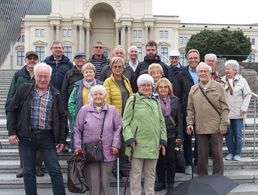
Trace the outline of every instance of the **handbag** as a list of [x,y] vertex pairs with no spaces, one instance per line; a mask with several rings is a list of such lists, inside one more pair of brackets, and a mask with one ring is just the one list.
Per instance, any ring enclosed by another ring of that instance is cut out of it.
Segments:
[[86,143],[83,143],[84,154],[85,154],[86,159],[86,163],[103,162],[104,160],[103,150],[102,143],[102,139],[104,124],[106,115],[106,111],[105,111],[103,120],[102,125],[101,133],[100,135],[100,139]]
[[176,172],[179,173],[185,173],[185,160],[182,147],[180,146],[176,146],[175,149],[175,154],[176,168]]
[[89,188],[86,182],[85,176],[84,175],[85,159],[83,156],[74,154],[67,160],[68,168],[67,167],[68,189],[69,191],[75,193],[83,193],[89,190]]

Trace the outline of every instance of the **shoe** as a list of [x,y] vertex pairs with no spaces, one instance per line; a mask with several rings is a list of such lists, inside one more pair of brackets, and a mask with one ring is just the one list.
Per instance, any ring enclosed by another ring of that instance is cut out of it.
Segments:
[[236,161],[240,161],[241,159],[240,155],[234,155],[233,160]]
[[16,178],[22,178],[23,176],[23,169],[21,167],[19,171],[16,175]]
[[225,158],[225,160],[232,160],[233,156],[233,154],[228,154]]
[[166,188],[165,184],[163,183],[159,183],[158,181],[155,185],[155,191],[160,191]]
[[42,168],[36,168],[36,176],[41,177],[45,176],[44,175],[44,170],[43,172]]
[[188,165],[187,165],[185,169],[185,175],[191,175],[192,173],[192,166]]

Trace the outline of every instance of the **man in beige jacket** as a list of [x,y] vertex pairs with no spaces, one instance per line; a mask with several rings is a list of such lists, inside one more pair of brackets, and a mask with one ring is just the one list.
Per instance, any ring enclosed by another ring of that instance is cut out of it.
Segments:
[[[224,168],[223,161],[223,155],[222,151],[223,141],[223,135],[226,133],[229,122],[228,117],[229,109],[226,101],[223,87],[217,82],[211,79],[212,68],[205,63],[201,62],[197,67],[197,72],[199,79],[199,83],[191,87],[191,89],[188,98],[187,115],[186,119],[187,123],[187,133],[190,134],[194,131],[196,134],[196,139],[198,147],[198,157],[197,172],[199,176],[208,175],[207,166],[208,168],[208,159],[209,147],[211,147],[213,162],[213,174],[223,175]],[[193,128],[195,124],[195,130]],[[209,100],[208,102],[207,97]]]

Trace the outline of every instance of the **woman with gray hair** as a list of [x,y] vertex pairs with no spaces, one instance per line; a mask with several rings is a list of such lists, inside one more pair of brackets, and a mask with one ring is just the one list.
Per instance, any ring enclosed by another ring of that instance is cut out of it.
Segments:
[[155,172],[157,161],[159,157],[159,150],[161,149],[162,154],[165,155],[165,148],[167,141],[167,136],[165,123],[160,104],[159,102],[152,94],[154,83],[153,79],[149,74],[144,74],[139,76],[137,81],[138,93],[130,97],[127,101],[123,117],[123,135],[126,146],[126,154],[129,158],[131,162],[130,179],[130,193],[136,195],[141,195],[141,185],[142,171],[144,174],[144,186],[145,194],[154,194]]
[[226,144],[228,149],[228,153],[225,159],[228,160],[233,160],[237,161],[241,160],[242,138],[243,119],[246,113],[250,102],[251,96],[251,91],[246,79],[242,77],[239,73],[239,63],[235,60],[229,60],[225,62],[225,73],[226,75],[222,77],[221,81],[225,89],[225,93],[227,101],[229,108],[229,113],[230,125],[228,133],[226,136]]
[[109,195],[110,193],[109,179],[111,175],[113,164],[117,158],[121,142],[121,136],[120,136],[122,125],[122,120],[121,116],[114,106],[105,103],[105,98],[107,93],[105,87],[100,85],[94,85],[91,89],[89,97],[92,101],[88,104],[82,107],[79,112],[76,119],[76,125],[74,129],[74,142],[75,154],[79,155],[83,153],[82,145],[89,142],[99,140],[103,128],[102,139],[101,137],[104,157],[104,162],[96,162],[87,164],[84,173],[90,189],[89,195]]
[[70,122],[71,138],[71,143],[72,153],[73,151],[73,132],[76,116],[82,106],[88,104],[89,102],[89,97],[88,99],[89,92],[91,88],[92,87],[96,85],[101,85],[104,83],[103,82],[97,79],[95,79],[96,71],[95,66],[91,63],[87,63],[82,66],[81,70],[83,75],[83,79],[79,80],[80,81],[75,82],[74,87],[69,98],[68,105],[68,110],[71,118]]

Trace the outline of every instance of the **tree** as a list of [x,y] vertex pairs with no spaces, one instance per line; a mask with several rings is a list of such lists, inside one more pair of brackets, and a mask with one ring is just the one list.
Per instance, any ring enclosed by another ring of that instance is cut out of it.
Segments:
[[249,38],[245,36],[241,30],[233,31],[231,31],[227,29],[221,29],[220,31],[208,30],[204,30],[196,34],[192,35],[187,44],[186,49],[186,54],[190,49],[194,48],[198,50],[199,50],[201,59],[202,60],[204,59],[204,55],[208,53],[213,53],[217,55],[218,57],[222,57],[228,59],[234,59],[238,61],[242,61],[246,59],[251,52],[251,44]]

